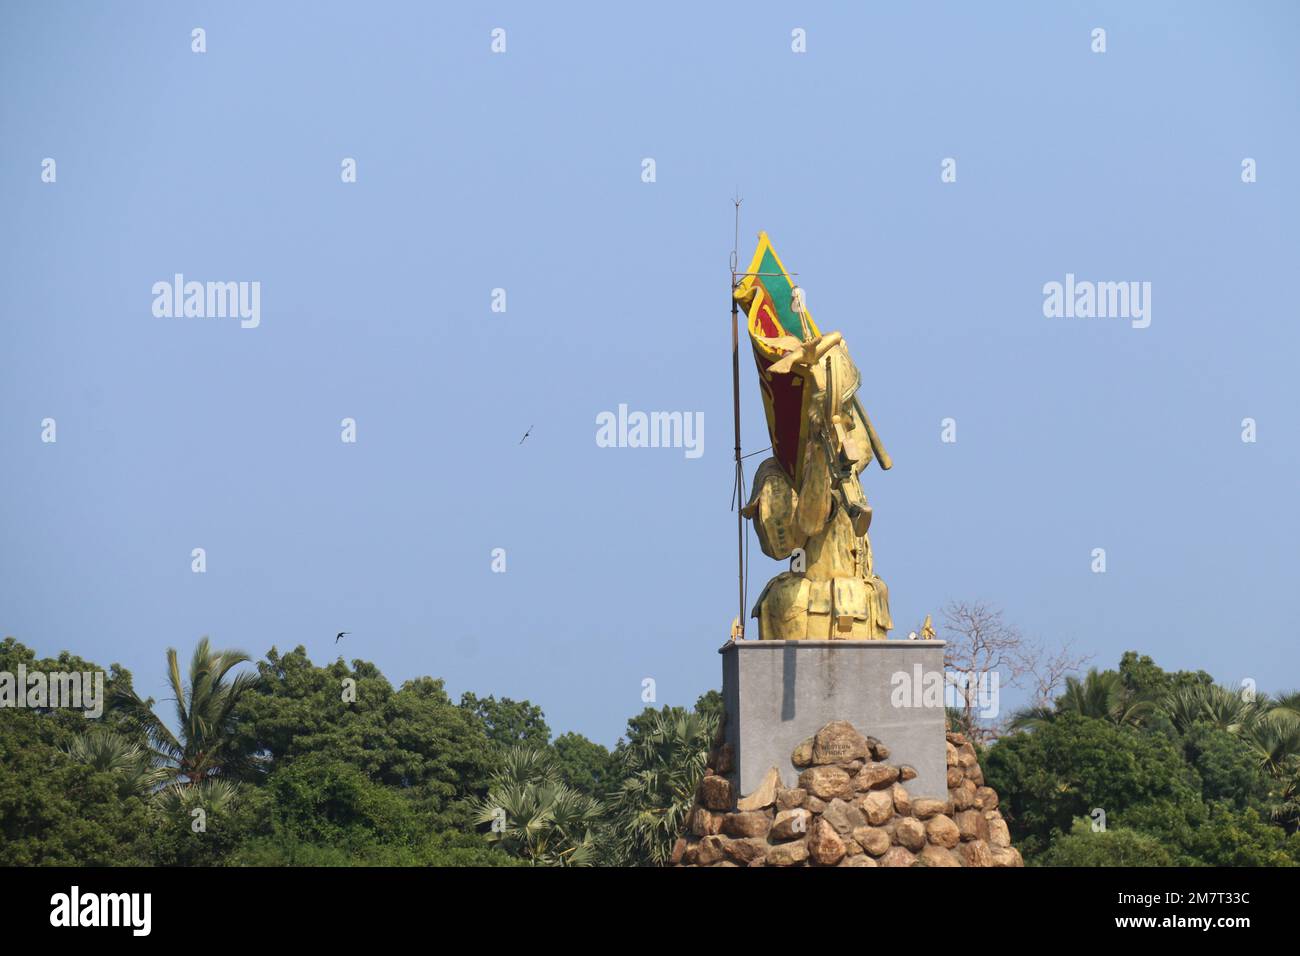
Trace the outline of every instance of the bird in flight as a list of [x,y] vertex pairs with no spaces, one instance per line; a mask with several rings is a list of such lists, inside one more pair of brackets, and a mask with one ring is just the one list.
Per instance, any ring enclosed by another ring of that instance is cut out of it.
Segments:
[[344,631],[340,632],[336,635],[336,645],[342,637],[351,633],[352,632],[348,632]]
[[535,426],[530,425],[529,428],[521,439],[519,444],[521,444],[530,436],[531,432]]

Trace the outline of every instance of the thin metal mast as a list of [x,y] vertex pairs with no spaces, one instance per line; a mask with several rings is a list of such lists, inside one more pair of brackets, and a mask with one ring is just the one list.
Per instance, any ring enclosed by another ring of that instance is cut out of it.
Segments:
[[740,397],[738,343],[738,303],[734,294],[738,286],[737,272],[738,264],[739,216],[742,199],[738,193],[733,201],[735,208],[735,241],[731,255],[732,292],[731,301],[731,336],[732,354],[735,475],[738,557],[738,593],[739,603],[736,627],[732,629],[731,640],[743,639],[745,622],[744,521],[742,511],[744,504],[744,490],[740,422]]

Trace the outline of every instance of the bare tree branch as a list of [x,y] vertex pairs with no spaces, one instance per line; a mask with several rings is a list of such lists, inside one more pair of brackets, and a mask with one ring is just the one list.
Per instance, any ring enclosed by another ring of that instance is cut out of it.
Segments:
[[[980,601],[951,601],[943,609],[943,631],[939,636],[946,641],[945,666],[955,698],[958,724],[969,739],[982,744],[1000,735],[999,726],[988,723],[980,711],[991,703],[998,708],[998,696],[1003,687],[1018,687],[1027,684],[1034,696],[1034,705],[1049,704],[1067,675],[1078,670],[1091,660],[1091,656],[1076,656],[1070,643],[1051,651],[1040,642],[1027,638],[1014,626],[1005,621],[1002,610]],[[1010,715],[1002,715],[1004,724]]]

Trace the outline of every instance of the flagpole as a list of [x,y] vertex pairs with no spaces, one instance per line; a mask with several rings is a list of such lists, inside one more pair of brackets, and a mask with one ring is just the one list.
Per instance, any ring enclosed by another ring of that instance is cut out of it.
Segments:
[[732,286],[731,307],[731,337],[732,353],[735,474],[738,558],[738,589],[739,607],[736,626],[732,630],[731,640],[743,639],[745,623],[744,527],[742,510],[745,503],[743,499],[743,469],[741,449],[738,338],[738,303],[734,294],[737,287],[739,216],[741,199],[738,194],[734,200],[736,229],[736,239],[731,258]]

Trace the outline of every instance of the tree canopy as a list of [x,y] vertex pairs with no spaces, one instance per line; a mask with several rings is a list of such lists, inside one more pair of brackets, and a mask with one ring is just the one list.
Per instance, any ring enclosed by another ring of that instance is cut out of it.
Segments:
[[[444,865],[449,866],[664,865],[679,834],[724,714],[719,692],[702,694],[692,707],[661,705],[631,715],[613,751],[573,731],[553,737],[541,707],[528,701],[466,692],[454,702],[441,679],[423,676],[394,687],[372,662],[313,663],[302,646],[282,654],[274,647],[257,663],[199,640],[188,660],[172,651],[158,661],[176,696],[169,711],[135,695],[131,674],[114,663],[105,672],[109,707],[99,719],[66,708],[0,708],[0,865]],[[1205,672],[1163,672],[1152,659],[1130,651],[1116,668],[1069,676],[1059,694],[1019,715],[1008,731],[980,750],[980,762],[1027,864],[1048,866],[1215,865],[1300,865],[1300,697],[1293,693],[1270,697],[1216,685]],[[99,671],[101,667],[67,652],[45,659],[11,637],[0,643],[0,670]]]

